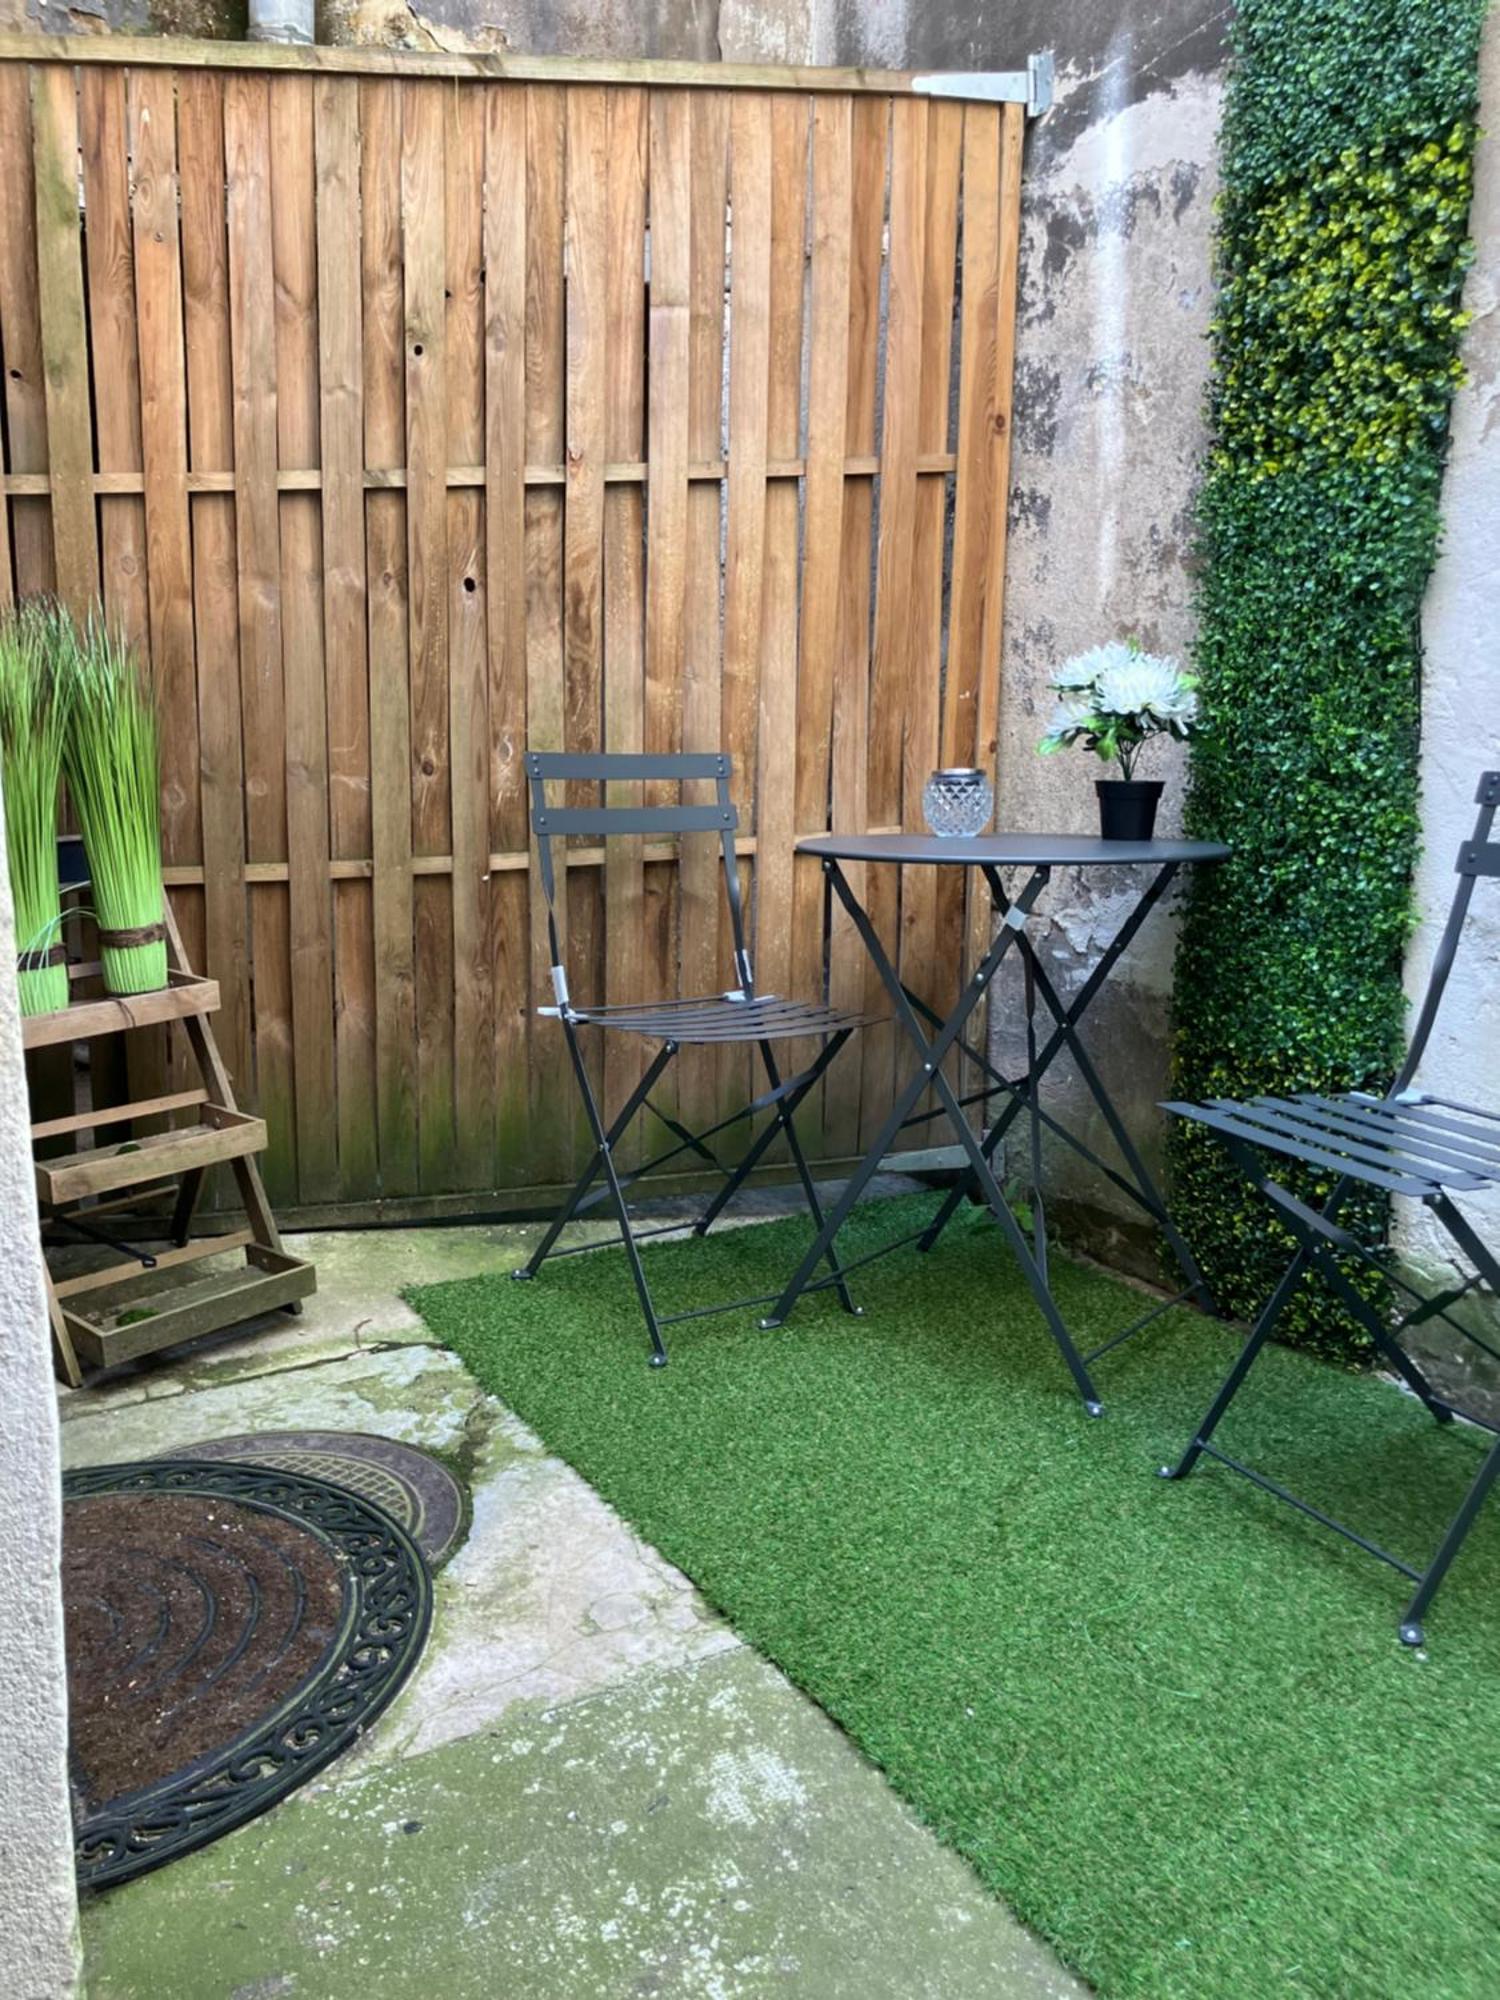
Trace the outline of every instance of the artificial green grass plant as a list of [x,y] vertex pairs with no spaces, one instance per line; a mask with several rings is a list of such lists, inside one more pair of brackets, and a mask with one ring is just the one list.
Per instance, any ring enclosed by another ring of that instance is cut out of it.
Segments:
[[18,989],[21,1014],[32,1015],[66,1007],[69,993],[67,967],[60,954],[60,893],[58,871],[58,801],[70,679],[63,667],[74,634],[65,613],[45,600],[31,600],[7,611],[0,620],[0,780],[3,784],[7,854],[18,958]]
[[89,620],[73,654],[70,714],[64,756],[67,784],[83,834],[99,928],[102,970],[107,991],[126,994],[159,989],[167,977],[160,836],[158,727],[152,691],[127,643],[98,619]]

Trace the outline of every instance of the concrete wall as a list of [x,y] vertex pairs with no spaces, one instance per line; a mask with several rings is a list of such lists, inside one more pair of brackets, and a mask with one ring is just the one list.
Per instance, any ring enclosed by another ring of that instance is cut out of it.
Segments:
[[[1091,64],[1066,63],[1059,72],[1059,108],[1034,134],[1025,197],[999,772],[999,816],[1003,824],[1086,833],[1097,831],[1096,760],[1077,750],[1042,760],[1035,749],[1052,707],[1048,676],[1068,656],[1102,640],[1133,634],[1151,649],[1185,657],[1193,639],[1190,514],[1204,434],[1215,151],[1221,89],[1217,42],[1201,34],[1176,45],[1194,66],[1171,71],[1122,28]],[[1090,1013],[1088,1043],[1131,1131],[1153,1163],[1161,1151],[1175,918],[1170,904],[1156,911]],[[1136,871],[1058,875],[1049,891],[1037,948],[1058,990],[1071,996],[1141,889]],[[1053,1147],[1048,1156],[1050,1214],[1069,1236],[1104,1256],[1155,1275],[1154,1243],[1130,1205],[1077,1156]],[[1050,1075],[1055,1106],[1103,1157],[1117,1159],[1092,1100],[1065,1059]],[[1012,1074],[1024,1065],[1019,967],[1013,967],[993,1006],[994,1053]],[[1156,745],[1141,773],[1167,779],[1160,830],[1178,830],[1185,759],[1180,747]],[[1007,1165],[1024,1171],[1019,1142]]]
[[[1481,126],[1471,230],[1478,252],[1466,284],[1465,306],[1474,317],[1463,342],[1469,380],[1456,399],[1445,493],[1444,546],[1430,582],[1423,614],[1424,671],[1422,769],[1424,851],[1417,879],[1418,930],[1409,956],[1407,984],[1414,1006],[1421,996],[1455,888],[1454,857],[1473,826],[1475,781],[1481,768],[1500,768],[1500,390],[1500,14],[1490,13],[1483,46]],[[1500,1107],[1500,883],[1482,880],[1476,886],[1466,934],[1418,1083],[1436,1092]],[[1500,1369],[1440,1330],[1428,1333],[1422,1350],[1452,1388],[1482,1388],[1491,1414],[1500,1417]],[[1402,1202],[1397,1220],[1397,1244],[1408,1261],[1426,1278],[1452,1278],[1448,1239],[1424,1209]],[[1464,1206],[1488,1243],[1500,1247],[1500,1195],[1495,1192]],[[1492,1342],[1500,1332],[1500,1312],[1480,1315]]]
[[62,2000],[77,1989],[76,1905],[66,1762],[66,1699],[58,1573],[61,1523],[58,1425],[31,1166],[27,1098],[15,989],[15,941],[0,817],[0,1497],[6,1517],[0,1543],[0,1833],[0,1990],[15,2000]]

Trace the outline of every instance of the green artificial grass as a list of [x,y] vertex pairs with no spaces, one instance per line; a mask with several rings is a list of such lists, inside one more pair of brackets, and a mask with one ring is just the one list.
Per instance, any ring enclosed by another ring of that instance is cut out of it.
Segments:
[[[1178,1309],[1098,1366],[1106,1417],[1088,1420],[997,1231],[966,1209],[929,1258],[905,1249],[854,1280],[867,1317],[851,1320],[823,1293],[770,1334],[747,1312],[672,1328],[672,1366],[653,1372],[623,1257],[614,1249],[549,1265],[531,1285],[492,1275],[416,1290],[412,1300],[435,1334],[848,1731],[935,1831],[1107,1996],[1489,1999],[1500,1991],[1500,1809],[1490,1761],[1500,1734],[1500,1516],[1483,1515],[1428,1619],[1425,1655],[1397,1642],[1405,1580],[1207,1460],[1181,1484],[1155,1476],[1192,1431],[1237,1345],[1233,1331]],[[1270,1349],[1219,1434],[1224,1445],[1400,1552],[1425,1558],[1475,1469],[1484,1440],[1463,1426],[1440,1431],[1409,1397],[1300,1353]],[[773,1290],[790,1270],[806,1230],[795,1220],[645,1250],[662,1309]],[[1141,1311],[1138,1292],[1058,1257],[1053,1278],[1062,1310],[1089,1346]],[[842,1238],[848,1256],[916,1225],[929,1196],[861,1208]]]

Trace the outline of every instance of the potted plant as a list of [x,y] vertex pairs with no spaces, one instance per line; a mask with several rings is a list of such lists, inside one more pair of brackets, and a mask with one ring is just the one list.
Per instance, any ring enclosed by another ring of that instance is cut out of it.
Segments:
[[69,721],[64,750],[64,767],[69,793],[82,830],[99,930],[101,964],[105,990],[119,995],[160,989],[167,979],[159,810],[158,730],[153,693],[127,643],[98,619],[90,619],[73,654]]
[[1054,673],[1050,682],[1057,699],[1053,717],[1039,747],[1045,755],[1080,741],[1106,763],[1119,762],[1121,777],[1096,780],[1102,838],[1144,842],[1152,837],[1163,780],[1136,778],[1137,757],[1152,738],[1164,734],[1185,741],[1198,727],[1197,677],[1184,672],[1176,660],[1148,653],[1132,640],[1110,642],[1077,655]]
[[67,711],[68,679],[64,667],[74,634],[65,612],[44,600],[32,600],[6,612],[0,622],[0,780],[3,784],[7,856],[18,954],[18,994],[21,1014],[32,1015],[66,1008],[70,996],[66,956],[59,934],[61,926],[58,831],[58,801]]

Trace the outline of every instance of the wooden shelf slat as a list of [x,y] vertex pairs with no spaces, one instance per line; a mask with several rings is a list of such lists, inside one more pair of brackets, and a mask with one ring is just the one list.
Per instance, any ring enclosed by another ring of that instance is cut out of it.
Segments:
[[264,1150],[268,1136],[263,1119],[206,1102],[199,1123],[104,1146],[34,1161],[39,1199],[53,1207],[117,1189],[181,1175]]
[[221,1002],[218,981],[173,971],[166,987],[149,993],[127,996],[97,996],[75,999],[67,1008],[21,1018],[23,1047],[29,1049],[52,1046],[217,1010]]
[[208,1091],[199,1088],[84,1112],[34,1123],[31,1127],[32,1140],[55,1137],[83,1130],[100,1129],[110,1125],[159,1116],[171,1111],[208,1103]]
[[113,1303],[124,1303],[137,1294],[154,1290],[162,1271],[206,1260],[244,1248],[255,1240],[249,1230],[239,1230],[217,1237],[203,1238],[155,1253],[153,1265],[146,1269],[134,1258],[53,1282],[54,1293],[60,1300],[108,1289],[114,1293]]
[[313,1293],[317,1276],[311,1262],[252,1243],[245,1250],[250,1261],[243,1267],[135,1298],[128,1308],[133,1315],[125,1325],[107,1325],[108,1307],[98,1308],[93,1316],[62,1306],[62,1318],[81,1360],[90,1367],[108,1367],[285,1307]]

